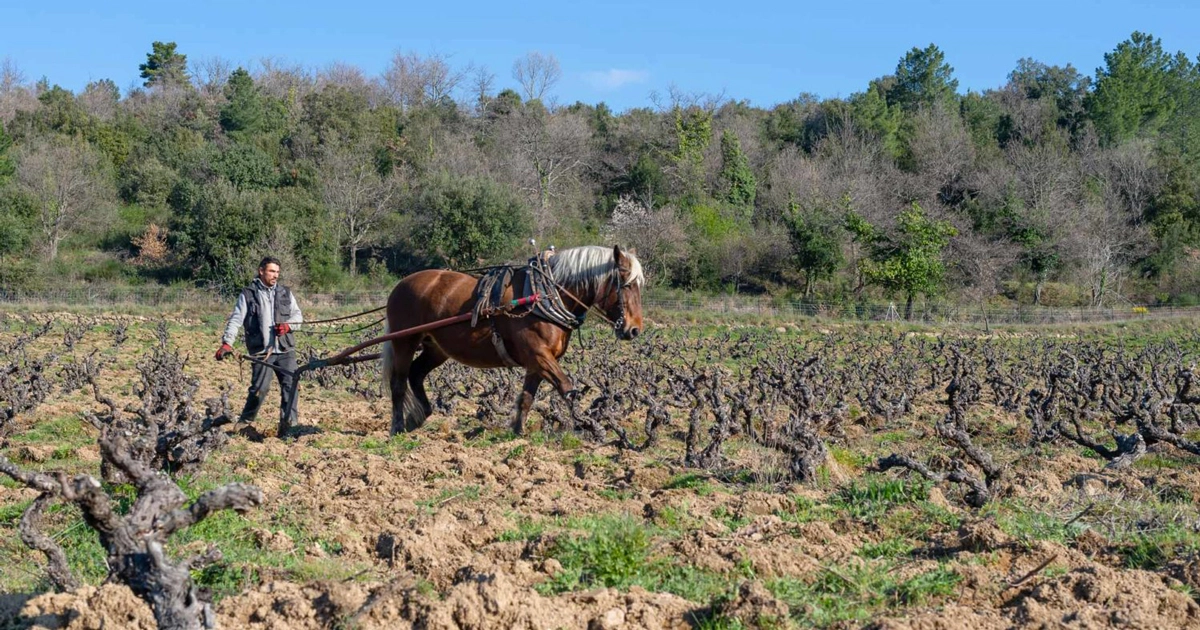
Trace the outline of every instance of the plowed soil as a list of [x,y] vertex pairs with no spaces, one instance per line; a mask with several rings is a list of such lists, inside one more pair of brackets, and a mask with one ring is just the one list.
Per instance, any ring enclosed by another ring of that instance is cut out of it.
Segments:
[[[929,487],[911,504],[891,502],[870,513],[847,503],[847,486],[904,478],[869,472],[873,458],[897,449],[877,436],[886,431],[920,442],[929,422],[916,412],[888,427],[866,417],[849,427],[817,483],[791,484],[773,454],[748,445],[730,447],[728,474],[684,468],[678,438],[641,454],[555,432],[542,433],[536,411],[530,436],[516,437],[476,419],[471,401],[457,401],[451,413],[435,415],[416,435],[390,438],[384,401],[307,384],[301,392],[304,434],[286,443],[274,437],[275,393],[253,426],[235,428],[230,445],[212,457],[189,483],[201,489],[237,479],[257,484],[266,494],[262,510],[245,516],[223,515],[208,529],[177,541],[179,555],[210,540],[226,550],[226,560],[200,578],[217,592],[219,623],[223,628],[525,628],[869,627],[896,629],[1007,628],[1200,628],[1200,561],[1187,548],[1146,571],[1131,563],[1118,526],[1106,528],[1104,519],[1126,523],[1152,516],[1130,514],[1169,488],[1180,512],[1194,513],[1200,482],[1194,458],[1164,449],[1156,457],[1181,464],[1114,472],[1075,449],[1035,452],[1015,444],[1003,457],[1013,470],[1012,488],[999,508],[967,509],[956,487]],[[123,586],[97,582],[68,593],[49,593],[37,570],[43,559],[23,547],[14,532],[20,507],[34,493],[7,483],[0,488],[0,562],[10,594],[0,596],[0,628],[153,628],[151,610]],[[708,586],[629,580],[616,587],[562,577],[576,568],[565,542],[587,540],[599,518],[618,519],[649,532],[644,555],[647,566],[685,568]],[[53,399],[19,421],[4,452],[24,467],[94,472],[100,455],[85,437],[63,443],[21,440],[47,419],[75,417],[96,404],[81,392]],[[249,368],[211,362],[203,326],[185,322],[176,338],[208,396],[233,383],[232,401],[239,406]],[[104,381],[125,398],[136,375],[134,347],[148,343],[150,326],[141,326]],[[1024,423],[1019,415],[987,407],[988,420],[1000,436]],[[61,534],[76,519],[65,509],[55,524]],[[88,339],[103,348],[108,339],[93,333]],[[665,431],[676,436],[687,427],[678,423]],[[861,603],[857,610],[834,608],[847,602]],[[1021,505],[1038,518],[1024,520]]]

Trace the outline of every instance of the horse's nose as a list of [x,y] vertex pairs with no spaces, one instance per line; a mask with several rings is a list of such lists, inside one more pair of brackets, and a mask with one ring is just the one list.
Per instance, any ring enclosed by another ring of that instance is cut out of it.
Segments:
[[629,330],[629,334],[631,339],[638,337],[639,333],[640,333],[640,329],[636,327],[634,327]]

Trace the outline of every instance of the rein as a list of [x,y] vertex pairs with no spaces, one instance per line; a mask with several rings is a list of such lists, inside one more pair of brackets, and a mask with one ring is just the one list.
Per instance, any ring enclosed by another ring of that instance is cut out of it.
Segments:
[[345,316],[321,320],[308,321],[300,322],[303,324],[309,325],[331,323],[351,319],[385,310],[387,305],[354,314]]
[[[347,330],[321,331],[302,329],[292,331],[296,333],[324,335],[347,335],[357,333],[371,328],[383,322],[385,318],[379,318],[369,323],[359,327]],[[321,323],[323,322],[301,322],[307,324]]]

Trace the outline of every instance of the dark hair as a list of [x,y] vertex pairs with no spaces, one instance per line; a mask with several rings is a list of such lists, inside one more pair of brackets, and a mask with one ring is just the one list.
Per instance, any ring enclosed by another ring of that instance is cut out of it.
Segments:
[[280,267],[282,267],[279,259],[272,256],[268,256],[263,258],[259,265],[259,269],[263,269],[269,264],[274,264]]

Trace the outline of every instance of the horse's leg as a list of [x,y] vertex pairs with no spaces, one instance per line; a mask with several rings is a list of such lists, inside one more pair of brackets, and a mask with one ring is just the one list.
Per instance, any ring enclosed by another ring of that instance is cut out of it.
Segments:
[[409,374],[412,366],[416,342],[410,339],[401,339],[388,343],[384,350],[387,358],[384,364],[385,377],[388,382],[391,393],[392,408],[390,434],[394,435],[398,433],[414,430],[424,423],[424,414],[415,396],[410,396]]
[[409,374],[408,379],[413,394],[422,407],[426,417],[432,414],[432,407],[424,387],[424,381],[428,374],[448,360],[448,356],[435,345],[431,343],[426,343],[422,352],[413,360]]
[[561,367],[556,358],[548,353],[543,353],[536,357],[539,375],[552,384],[567,403],[573,421],[576,427],[584,426],[595,435],[597,439],[602,439],[605,432],[602,426],[594,421],[588,421],[580,416],[578,407],[579,391],[575,389],[572,380]]
[[516,415],[512,425],[512,430],[514,434],[519,435],[523,434],[523,429],[526,418],[531,408],[543,378],[537,371],[527,370],[522,391],[518,396]]

